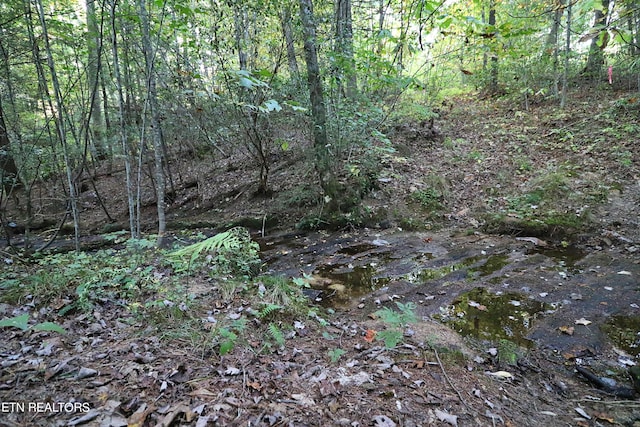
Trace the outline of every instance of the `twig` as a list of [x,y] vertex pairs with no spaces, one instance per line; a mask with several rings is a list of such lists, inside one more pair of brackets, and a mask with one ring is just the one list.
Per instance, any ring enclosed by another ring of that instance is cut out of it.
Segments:
[[442,373],[450,387],[453,389],[458,396],[462,404],[469,409],[475,412],[475,409],[468,405],[462,395],[459,391],[454,385],[447,374],[441,361],[438,354],[437,350],[434,346],[433,349],[437,361]]

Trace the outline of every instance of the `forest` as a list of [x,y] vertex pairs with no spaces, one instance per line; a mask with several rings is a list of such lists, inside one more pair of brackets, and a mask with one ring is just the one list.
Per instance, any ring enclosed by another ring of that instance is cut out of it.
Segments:
[[0,376],[0,413],[8,414],[9,425],[378,425],[636,425],[640,415],[633,401],[640,394],[638,266],[640,198],[640,5],[630,0],[276,0],[134,0],[5,0],[0,5],[0,334],[6,363]]

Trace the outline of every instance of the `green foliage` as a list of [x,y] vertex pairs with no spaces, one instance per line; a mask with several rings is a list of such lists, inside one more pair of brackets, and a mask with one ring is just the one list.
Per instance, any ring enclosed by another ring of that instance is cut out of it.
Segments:
[[51,322],[41,322],[31,326],[28,325],[29,318],[29,314],[21,314],[23,315],[16,316],[12,318],[7,318],[0,320],[0,328],[9,327],[14,327],[20,329],[24,331],[28,330],[43,331],[52,332],[56,332],[64,334],[66,332],[62,327],[55,323]]
[[387,325],[388,329],[378,332],[376,336],[376,339],[384,341],[385,347],[390,349],[395,347],[402,341],[404,330],[409,324],[416,323],[418,320],[414,312],[416,305],[410,302],[405,304],[396,301],[398,312],[387,307],[381,310],[378,310],[375,314]]
[[297,315],[305,313],[307,305],[307,300],[302,292],[302,288],[305,286],[302,280],[293,281],[283,276],[260,276],[253,281],[261,290],[260,299],[264,305],[260,312],[265,311],[266,316],[276,311]]
[[425,189],[417,190],[410,194],[411,199],[420,204],[424,208],[431,211],[436,211],[442,209],[442,200],[443,196],[436,189],[432,188],[427,188]]
[[242,227],[235,227],[199,242],[174,251],[168,254],[167,258],[178,272],[188,272],[196,265],[210,265],[210,274],[215,275],[236,275],[252,277],[259,271],[261,264],[259,257],[259,245],[252,240],[247,229]]
[[512,366],[517,364],[518,354],[518,345],[510,340],[505,339],[501,339],[498,343],[497,355],[499,363]]
[[278,346],[282,347],[285,343],[285,339],[284,335],[282,331],[278,325],[272,322],[270,324],[269,322],[267,329],[270,336],[275,342]]
[[243,333],[246,327],[246,318],[241,318],[233,321],[230,325],[218,328],[213,333],[218,335],[217,340],[219,344],[218,352],[220,356],[224,356],[233,350],[235,347],[240,335]]
[[155,286],[159,281],[154,275],[154,266],[142,264],[143,251],[131,252],[127,250],[116,251],[110,249],[91,253],[70,253],[49,255],[37,254],[25,273],[16,274],[5,269],[0,272],[3,290],[2,299],[8,302],[17,303],[26,295],[31,295],[37,305],[47,305],[55,301],[64,303],[58,312],[63,315],[74,310],[86,311],[91,309],[96,302],[107,300],[123,304],[140,296],[146,286]]
[[330,359],[331,363],[336,363],[346,352],[346,351],[340,348],[335,348],[333,349],[332,349],[327,352]]
[[271,316],[278,312],[282,311],[283,307],[279,305],[271,303],[267,303],[269,304],[265,304],[259,312],[258,315],[259,318],[263,319]]

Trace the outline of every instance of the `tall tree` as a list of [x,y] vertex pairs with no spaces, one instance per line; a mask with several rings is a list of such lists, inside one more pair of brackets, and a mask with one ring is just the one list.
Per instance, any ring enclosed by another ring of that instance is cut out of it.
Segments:
[[346,87],[345,95],[350,98],[355,95],[357,88],[356,72],[355,67],[353,41],[353,28],[351,0],[337,0],[335,6],[336,45],[335,50],[338,58],[337,77],[339,89],[342,89],[343,81]]
[[94,153],[98,159],[102,159],[106,158],[107,150],[105,146],[104,135],[104,122],[102,118],[101,92],[99,87],[101,68],[101,58],[102,42],[101,25],[99,28],[95,7],[95,0],[86,0],[87,40],[88,55],[87,72],[87,76],[89,96],[90,101],[89,105],[91,129],[90,134],[92,137]]
[[328,148],[327,127],[327,116],[317,54],[316,37],[316,28],[312,0],[299,0],[301,18],[304,37],[304,46],[310,101],[312,109],[314,143],[315,161],[315,167],[319,177],[321,186],[330,202],[336,202],[337,190],[331,166],[331,158]]
[[298,64],[295,49],[295,44],[292,25],[291,22],[291,12],[290,7],[288,4],[283,7],[281,14],[281,25],[286,47],[287,56],[289,72],[291,78],[298,78],[299,72]]
[[592,38],[586,65],[582,73],[589,78],[596,79],[601,75],[604,64],[604,49],[608,46],[609,34],[607,30],[607,19],[610,0],[601,0],[598,7],[594,10],[594,21],[590,36]]
[[79,216],[77,204],[77,194],[75,186],[73,166],[67,136],[67,129],[64,118],[64,112],[66,109],[63,99],[61,87],[57,73],[48,33],[48,27],[44,8],[42,0],[35,0],[35,4],[37,9],[45,45],[45,51],[55,98],[55,110],[57,114],[53,118],[57,133],[62,149],[65,166],[67,182],[69,193],[69,202],[73,219],[75,243],[75,250],[80,251],[80,231]]
[[[494,47],[491,58],[489,89],[490,93],[497,93],[498,89],[498,55],[496,51],[497,47],[497,44],[493,39],[494,43]],[[496,28],[496,0],[489,0],[489,10],[488,23],[490,28],[491,36],[495,39],[497,33]]]
[[139,207],[136,203],[135,192],[133,186],[134,181],[133,177],[131,151],[127,134],[126,117],[126,107],[123,88],[123,80],[120,68],[120,60],[118,50],[118,42],[116,26],[116,10],[117,0],[111,0],[110,11],[112,52],[113,58],[113,65],[118,105],[118,116],[119,122],[118,130],[125,167],[125,175],[128,207],[130,231],[131,238],[135,239],[140,238],[140,231],[136,219],[136,211]]
[[0,205],[2,202],[2,198],[14,195],[14,190],[18,187],[19,183],[18,169],[12,153],[9,135],[5,121],[2,103],[2,99],[0,97],[0,181],[2,185],[2,190],[3,194],[0,194]]
[[165,183],[163,159],[163,143],[159,107],[157,99],[157,88],[155,66],[155,51],[152,46],[149,20],[146,3],[146,0],[138,0],[138,14],[140,21],[142,32],[142,45],[145,63],[145,76],[147,92],[146,97],[151,117],[151,130],[153,142],[154,158],[155,167],[154,174],[157,213],[158,219],[158,227],[157,246],[162,245],[166,227],[165,199],[166,195],[166,187]]

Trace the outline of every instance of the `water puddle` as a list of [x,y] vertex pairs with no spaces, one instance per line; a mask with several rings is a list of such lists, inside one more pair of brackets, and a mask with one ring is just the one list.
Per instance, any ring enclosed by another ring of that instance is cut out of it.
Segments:
[[586,253],[582,250],[573,246],[569,246],[567,247],[538,247],[530,253],[535,254],[540,254],[549,258],[550,258],[556,262],[559,269],[568,271],[569,273],[576,274],[580,273],[581,269],[575,265],[586,256]]
[[345,306],[354,301],[386,285],[392,279],[378,275],[375,266],[369,264],[360,266],[338,265],[327,265],[321,266],[315,270],[310,282],[311,288],[321,291],[317,296],[317,301],[326,306],[337,307]]
[[490,293],[484,288],[479,287],[461,295],[449,306],[441,309],[441,314],[435,316],[462,335],[492,341],[506,339],[524,347],[533,347],[534,343],[526,337],[535,320],[550,308],[547,304],[530,299],[526,295],[517,293],[503,293],[498,295]]
[[619,316],[612,316],[601,328],[615,345],[617,347],[625,351],[630,355],[637,357],[640,355],[640,316]]
[[482,256],[474,256],[467,258],[460,262],[435,268],[430,268],[419,271],[411,277],[407,277],[407,280],[422,282],[437,280],[456,272],[460,272],[466,278],[475,278],[488,276],[504,267],[509,263],[509,259],[507,255],[499,254],[498,255]]

